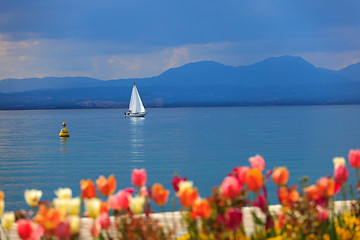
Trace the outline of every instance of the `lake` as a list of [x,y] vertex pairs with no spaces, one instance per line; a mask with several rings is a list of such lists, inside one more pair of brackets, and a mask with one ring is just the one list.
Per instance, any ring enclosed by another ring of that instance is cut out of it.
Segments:
[[[0,190],[5,191],[6,211],[27,208],[23,195],[25,189],[39,189],[43,191],[43,199],[52,200],[55,196],[53,191],[61,187],[72,188],[74,197],[80,194],[79,180],[90,178],[95,181],[101,175],[115,174],[119,189],[131,186],[131,172],[133,168],[146,168],[148,175],[148,184],[159,182],[171,189],[171,178],[175,172],[192,180],[199,189],[201,196],[208,196],[213,186],[220,185],[225,176],[235,167],[242,165],[249,165],[248,158],[257,154],[263,155],[266,162],[266,168],[271,170],[276,166],[287,166],[290,172],[290,184],[296,184],[301,176],[308,175],[312,184],[321,176],[332,175],[333,169],[332,158],[336,156],[347,156],[350,149],[360,148],[360,105],[338,105],[334,106],[290,106],[256,107],[181,108],[161,108],[147,109],[148,113],[145,118],[134,119],[124,118],[123,113],[126,109],[50,110],[0,111]],[[71,137],[62,141],[58,136],[63,121],[65,121]],[[271,203],[277,203],[274,183],[268,183]],[[350,179],[354,184],[355,172],[350,170]]]

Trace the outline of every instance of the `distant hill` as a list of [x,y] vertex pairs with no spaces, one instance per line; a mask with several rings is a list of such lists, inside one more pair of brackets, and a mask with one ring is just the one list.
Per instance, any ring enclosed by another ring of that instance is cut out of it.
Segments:
[[180,67],[170,69],[157,76],[148,78],[126,79],[103,81],[91,78],[79,77],[53,78],[10,79],[0,80],[0,109],[32,109],[65,108],[127,107],[133,82],[136,82],[145,107],[182,106],[222,106],[245,105],[283,105],[306,104],[360,104],[360,64],[352,65],[339,71],[317,68],[300,57],[284,56],[271,58],[248,66],[233,67],[210,61],[190,63]]

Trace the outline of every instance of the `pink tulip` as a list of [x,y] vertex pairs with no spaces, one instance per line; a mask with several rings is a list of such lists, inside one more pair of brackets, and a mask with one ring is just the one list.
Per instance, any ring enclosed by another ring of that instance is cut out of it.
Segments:
[[341,165],[338,165],[334,170],[334,175],[336,182],[339,182],[337,183],[342,184],[347,181],[349,174],[348,170],[345,166]]
[[327,221],[328,217],[329,214],[327,209],[320,207],[318,209],[318,213],[317,218],[320,222],[324,222]]
[[147,178],[146,171],[143,167],[142,169],[133,169],[132,176],[132,182],[134,186],[139,187],[143,187],[141,186],[145,185]]
[[91,235],[94,239],[98,237],[100,233],[100,224],[98,222],[94,222],[89,226],[89,230]]
[[67,239],[71,236],[70,227],[70,223],[68,222],[62,222],[56,227],[55,231],[55,235],[61,240],[63,239]]
[[101,214],[98,218],[98,221],[101,227],[101,229],[107,230],[110,226],[111,225],[109,215],[106,213]]
[[349,162],[352,167],[356,169],[359,169],[360,167],[360,149],[356,149],[358,150],[350,150],[349,153]]
[[116,195],[113,195],[109,196],[108,201],[108,203],[112,209],[116,210],[120,210],[127,209],[129,206],[129,199],[131,195],[127,192],[125,190],[121,190],[123,191],[119,191]]
[[223,181],[221,185],[221,189],[223,196],[227,197],[231,199],[232,199],[236,198],[239,194],[241,189],[241,184],[236,178],[232,176],[227,176]]
[[246,179],[246,173],[250,168],[246,166],[242,166],[244,167],[239,167],[235,169],[234,170],[235,173],[238,179],[241,183],[245,183]]
[[250,163],[252,167],[252,168],[256,168],[261,170],[262,172],[265,168],[265,162],[262,156],[258,155],[255,155],[257,156],[251,157],[249,159]]

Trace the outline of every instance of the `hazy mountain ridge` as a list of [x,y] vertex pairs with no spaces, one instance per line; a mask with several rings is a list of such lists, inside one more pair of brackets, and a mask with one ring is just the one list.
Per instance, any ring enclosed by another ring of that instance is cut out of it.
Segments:
[[120,107],[127,107],[133,82],[136,82],[145,106],[151,107],[176,106],[266,105],[319,104],[343,104],[360,103],[360,79],[357,74],[360,70],[360,64],[355,64],[341,70],[335,71],[321,68],[317,68],[300,57],[283,56],[271,58],[248,66],[233,67],[210,61],[190,63],[177,68],[170,69],[155,77],[130,79],[124,79],[104,81],[91,78],[80,77],[29,79],[6,79],[0,81],[0,105],[0,109],[66,108]]

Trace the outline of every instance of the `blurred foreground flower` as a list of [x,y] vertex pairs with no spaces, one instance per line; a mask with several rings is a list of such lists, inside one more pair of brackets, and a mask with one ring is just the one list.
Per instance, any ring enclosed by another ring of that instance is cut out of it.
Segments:
[[31,190],[26,190],[24,194],[25,199],[27,204],[32,207],[37,207],[42,196],[42,191],[33,189]]

